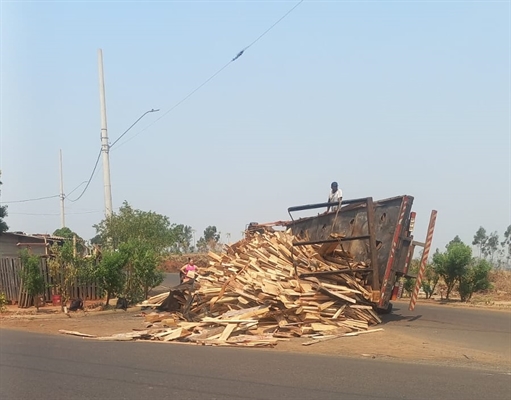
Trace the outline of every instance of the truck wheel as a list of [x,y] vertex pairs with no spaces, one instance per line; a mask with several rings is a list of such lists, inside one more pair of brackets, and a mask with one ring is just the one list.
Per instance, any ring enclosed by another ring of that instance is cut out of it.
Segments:
[[390,314],[392,312],[393,308],[393,304],[389,302],[387,308],[383,309],[382,308],[378,308],[377,311],[379,314],[384,314],[382,315]]

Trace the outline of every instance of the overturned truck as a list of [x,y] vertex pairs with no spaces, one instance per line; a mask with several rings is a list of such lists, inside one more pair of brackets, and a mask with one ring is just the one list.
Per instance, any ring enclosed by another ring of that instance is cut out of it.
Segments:
[[[391,297],[395,296],[399,277],[408,276],[408,267],[416,246],[426,247],[423,253],[423,262],[427,258],[434,228],[436,211],[432,212],[426,242],[415,241],[413,234],[416,214],[412,210],[413,196],[405,195],[375,201],[371,197],[351,200],[343,200],[342,205],[338,210],[298,219],[293,219],[293,214],[300,211],[320,209],[339,205],[335,203],[322,203],[296,206],[287,208],[292,221],[276,223],[272,225],[282,225],[289,229],[297,239],[293,243],[293,247],[315,244],[332,244],[332,252],[338,247],[352,255],[355,260],[367,264],[370,268],[362,270],[344,267],[336,271],[326,271],[302,273],[300,278],[347,273],[365,274],[365,284],[372,289],[372,304],[381,314],[392,311]],[[262,224],[250,223],[247,229],[248,233],[261,230],[273,224]],[[412,296],[411,305],[417,298]],[[415,294],[420,283],[418,279]]]

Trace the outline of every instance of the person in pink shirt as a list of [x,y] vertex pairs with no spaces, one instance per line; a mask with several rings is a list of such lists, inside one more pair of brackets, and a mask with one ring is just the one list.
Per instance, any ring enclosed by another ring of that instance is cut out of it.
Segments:
[[185,283],[191,280],[195,279],[196,275],[197,275],[198,269],[194,262],[192,258],[189,258],[188,263],[181,268],[180,271],[181,283]]

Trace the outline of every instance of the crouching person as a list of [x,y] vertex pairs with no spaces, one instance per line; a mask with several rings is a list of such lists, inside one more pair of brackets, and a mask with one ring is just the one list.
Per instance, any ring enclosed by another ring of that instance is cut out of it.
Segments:
[[81,298],[79,298],[71,300],[69,308],[69,311],[76,311],[80,310],[84,311],[84,307],[83,302]]

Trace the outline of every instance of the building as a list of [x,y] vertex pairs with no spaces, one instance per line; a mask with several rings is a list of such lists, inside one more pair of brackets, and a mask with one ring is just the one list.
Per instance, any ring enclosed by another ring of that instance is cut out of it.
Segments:
[[32,254],[41,256],[48,255],[48,248],[54,243],[61,243],[65,240],[64,238],[45,234],[38,234],[28,235],[22,232],[6,232],[0,235],[0,258],[10,258],[19,256],[19,252],[23,249],[29,249]]

